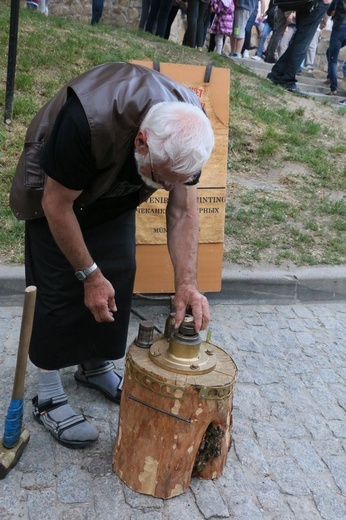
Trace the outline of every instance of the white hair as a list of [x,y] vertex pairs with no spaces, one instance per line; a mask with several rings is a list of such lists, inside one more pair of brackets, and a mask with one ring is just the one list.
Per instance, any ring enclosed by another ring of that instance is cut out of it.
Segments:
[[140,126],[140,130],[145,131],[147,136],[147,144],[153,161],[158,164],[167,164],[174,173],[186,174],[187,177],[199,173],[208,160],[214,145],[214,135],[210,122],[202,109],[191,104],[177,101],[178,102],[160,102],[151,107]]

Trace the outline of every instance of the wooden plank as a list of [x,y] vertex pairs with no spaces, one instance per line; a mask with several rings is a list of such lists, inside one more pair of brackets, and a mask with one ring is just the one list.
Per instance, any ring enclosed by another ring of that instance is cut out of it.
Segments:
[[[137,245],[136,252],[137,270],[134,289],[134,293],[174,293],[174,275],[166,243],[157,245]],[[199,244],[199,250],[197,276],[198,280],[198,287],[201,292],[217,292],[221,290],[221,281],[223,246],[222,242],[217,244]]]

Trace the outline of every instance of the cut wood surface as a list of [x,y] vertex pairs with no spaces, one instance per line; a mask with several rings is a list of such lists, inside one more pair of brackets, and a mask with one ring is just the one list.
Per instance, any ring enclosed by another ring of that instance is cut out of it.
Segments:
[[208,348],[212,347],[218,360],[215,369],[209,373],[198,375],[177,374],[166,370],[154,364],[150,359],[148,350],[140,348],[133,344],[128,351],[120,411],[118,433],[114,448],[114,469],[118,476],[130,487],[138,492],[162,498],[169,498],[183,493],[188,487],[192,477],[212,479],[220,475],[225,465],[231,442],[233,391],[237,370],[235,363],[222,349],[208,343]]

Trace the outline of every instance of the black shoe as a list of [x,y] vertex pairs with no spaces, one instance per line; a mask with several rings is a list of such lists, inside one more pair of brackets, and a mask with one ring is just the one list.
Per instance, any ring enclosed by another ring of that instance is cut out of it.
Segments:
[[304,95],[305,93],[300,90],[296,84],[297,83],[281,83],[277,81],[273,78],[273,75],[271,71],[269,74],[268,72],[267,79],[269,80],[275,85],[280,86],[286,90],[295,93]]
[[291,84],[287,84],[281,85],[282,87],[291,92],[297,93],[299,94],[303,94],[303,93],[298,87],[295,82]]
[[269,81],[270,81],[275,85],[279,85],[279,83],[274,79],[273,74],[272,72],[269,72],[266,77]]
[[278,61],[274,58],[267,58],[266,56],[265,61],[265,62],[270,64],[274,64]]

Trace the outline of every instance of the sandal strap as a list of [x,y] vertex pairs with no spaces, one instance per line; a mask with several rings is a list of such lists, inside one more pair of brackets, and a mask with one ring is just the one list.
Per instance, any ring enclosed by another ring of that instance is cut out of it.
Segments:
[[83,376],[87,377],[85,378],[102,375],[114,370],[115,368],[114,364],[111,362],[107,362],[107,364],[91,369],[85,369],[82,364],[81,366],[80,364],[80,370]]
[[73,415],[61,421],[57,421],[52,418],[49,414],[49,412],[55,409],[68,403],[68,400],[66,394],[61,394],[52,398],[39,406],[38,401],[38,396],[36,396],[32,399],[33,407],[33,412],[34,416],[42,422],[49,430],[54,432],[59,438],[64,431],[76,425],[86,421],[85,416],[81,414],[79,415]]
[[33,407],[33,412],[35,416],[39,416],[44,414],[52,410],[68,403],[68,399],[65,393],[53,397],[47,401],[39,405],[38,402],[38,396],[36,396],[32,399]]
[[86,421],[85,415],[74,415],[61,421],[55,421],[48,413],[44,415],[43,421],[46,426],[51,430],[60,438],[61,434],[66,430],[76,425]]

